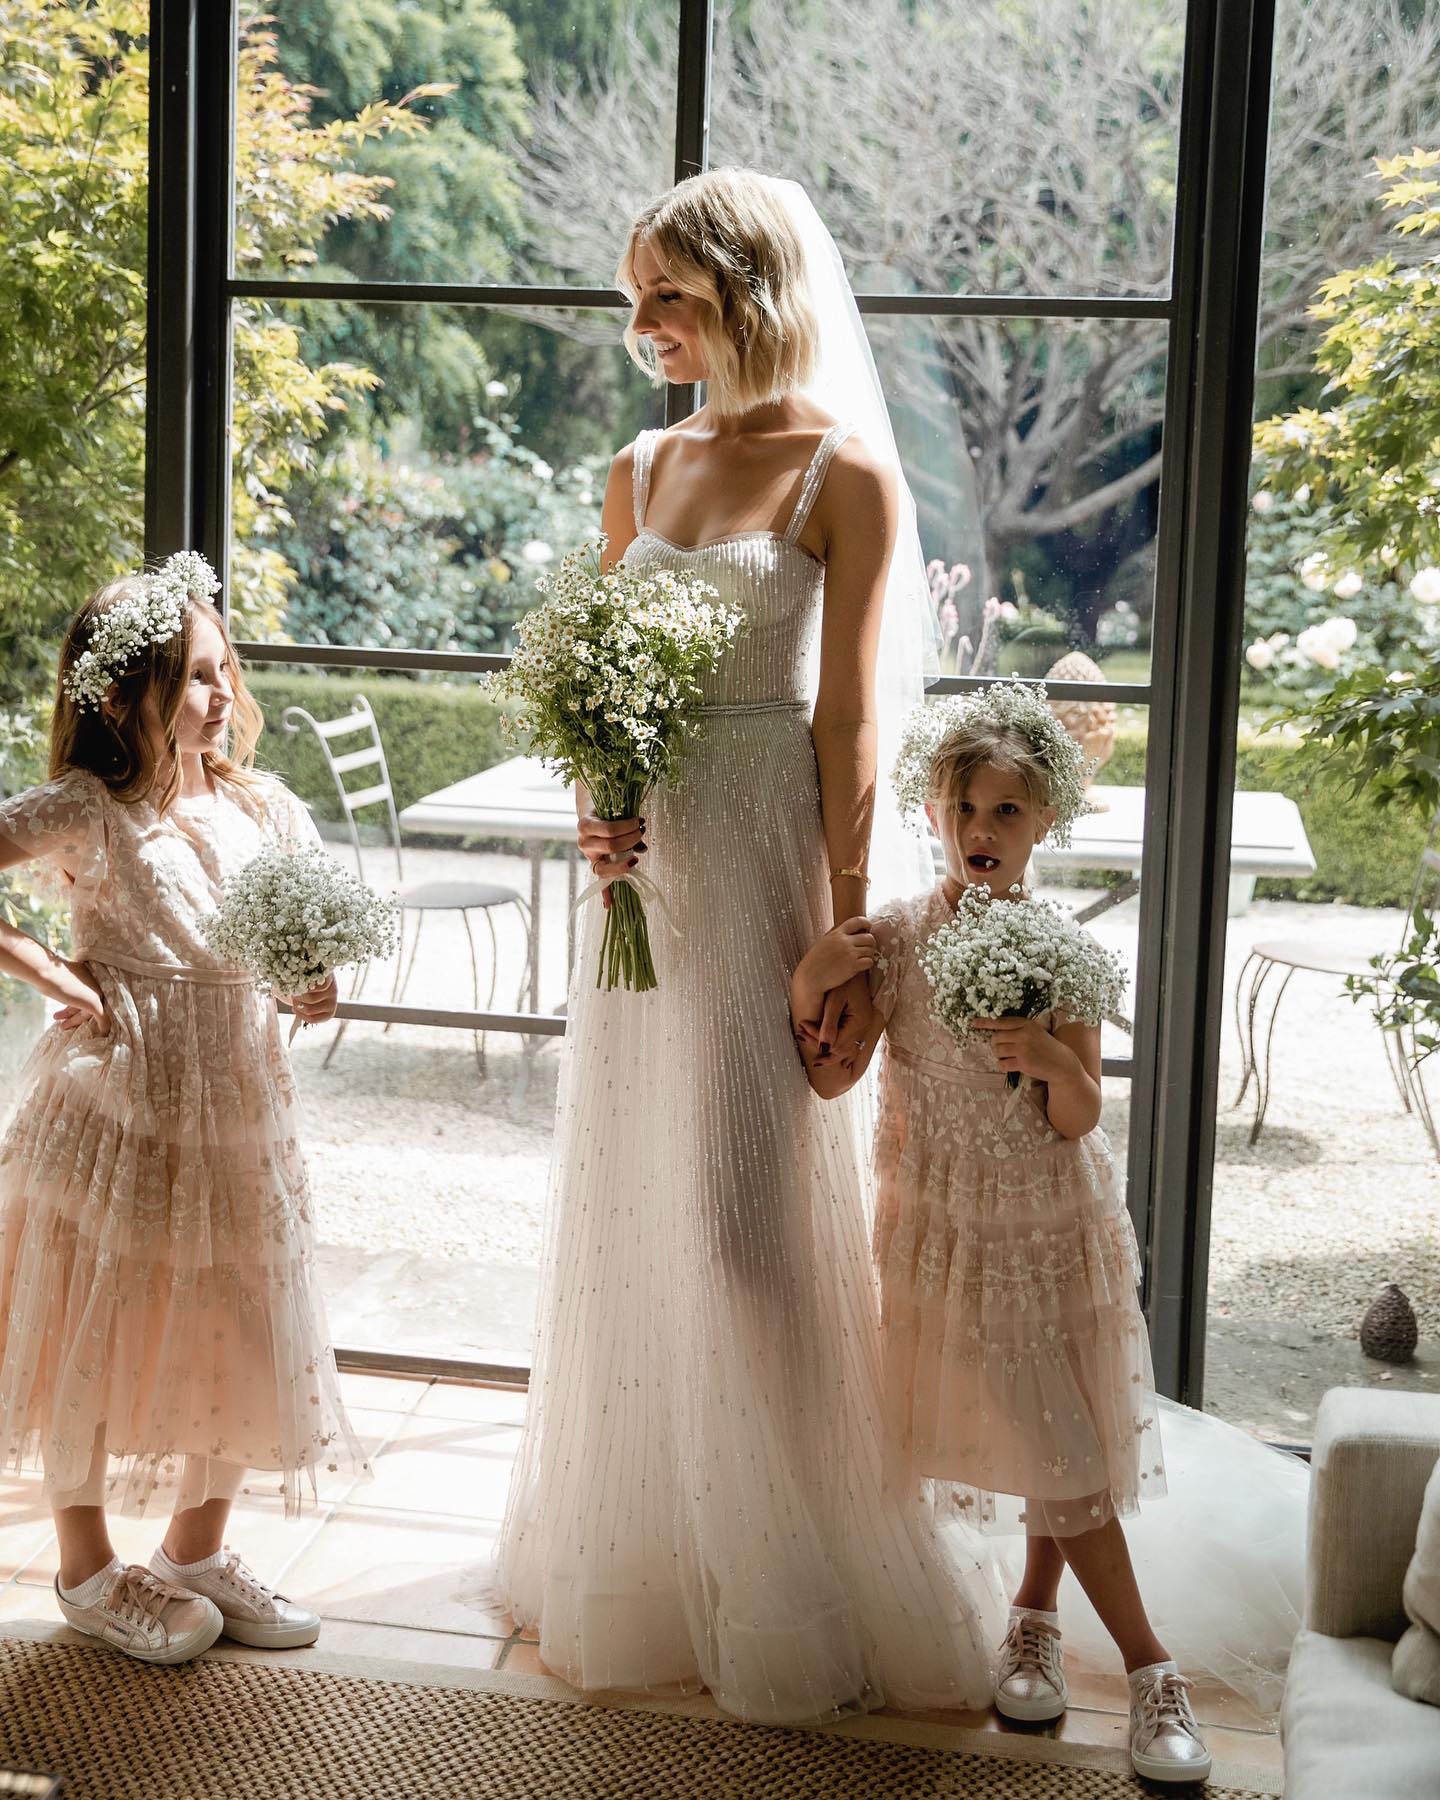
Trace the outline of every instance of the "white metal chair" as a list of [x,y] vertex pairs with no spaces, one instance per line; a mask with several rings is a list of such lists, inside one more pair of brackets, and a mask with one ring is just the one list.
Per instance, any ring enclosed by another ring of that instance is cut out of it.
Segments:
[[[402,928],[390,1001],[401,1002],[415,965],[425,915],[434,912],[459,912],[469,945],[474,1011],[491,1010],[498,977],[498,943],[492,915],[496,909],[513,905],[520,914],[525,934],[525,951],[516,1006],[521,1007],[534,948],[533,925],[528,904],[517,890],[504,884],[472,880],[428,880],[405,885],[400,832],[389,773],[377,721],[366,696],[355,695],[350,712],[322,722],[301,706],[286,707],[281,717],[282,729],[293,734],[304,725],[316,735],[349,829],[358,872],[366,877],[356,813],[383,805],[394,859]],[[480,1003],[480,976],[470,913],[479,911],[489,932],[491,948],[490,980],[483,1009]],[[344,777],[357,770],[374,768],[379,778],[358,789],[347,789]],[[473,1033],[478,1070],[483,1080],[486,1074],[484,1033]],[[335,741],[354,735],[363,738],[359,747],[336,755]],[[342,1021],[324,1059],[327,1067],[343,1038],[347,1021]],[[368,975],[368,964],[358,972],[350,997],[360,994]],[[406,960],[407,919],[415,916],[414,937]]]
[[[1272,1043],[1279,1007],[1295,973],[1320,973],[1338,977],[1374,975],[1368,958],[1301,938],[1265,941],[1254,945],[1240,972],[1235,992],[1235,1015],[1242,1056],[1242,1081],[1232,1107],[1240,1107],[1253,1080],[1257,1099],[1248,1142],[1256,1143],[1264,1122],[1270,1098]],[[1385,1053],[1404,1110],[1416,1113],[1425,1128],[1434,1153],[1440,1158],[1440,1140],[1421,1076],[1412,1066],[1413,1032],[1381,1032]],[[1418,904],[1432,903],[1440,889],[1440,815],[1436,813],[1414,881],[1401,944],[1409,937],[1409,922]],[[1266,1017],[1264,999],[1271,976],[1280,971],[1280,978]]]

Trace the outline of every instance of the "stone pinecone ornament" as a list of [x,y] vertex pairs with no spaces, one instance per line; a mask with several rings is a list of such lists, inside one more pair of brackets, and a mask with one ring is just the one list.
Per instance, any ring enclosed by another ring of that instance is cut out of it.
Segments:
[[[1113,702],[1098,700],[1094,701],[1064,700],[1050,702],[1050,709],[1057,720],[1088,757],[1095,758],[1096,768],[1108,761],[1113,752],[1117,728],[1117,710]],[[1071,651],[1059,659],[1044,676],[1045,681],[1103,682],[1103,671],[1083,652]]]
[[1395,1364],[1405,1363],[1412,1358],[1418,1342],[1418,1327],[1413,1305],[1397,1284],[1389,1283],[1384,1286],[1365,1314],[1360,1327],[1360,1342],[1363,1353],[1374,1360]]

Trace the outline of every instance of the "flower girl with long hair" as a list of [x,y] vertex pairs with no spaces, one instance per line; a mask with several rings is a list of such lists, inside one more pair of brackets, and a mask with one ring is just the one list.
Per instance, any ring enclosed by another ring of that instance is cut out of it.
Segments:
[[[60,874],[70,902],[74,951],[70,961],[0,921],[0,973],[26,981],[61,1007],[23,1074],[14,1115],[0,1144],[0,1456],[11,1466],[39,1456],[59,1541],[58,1604],[70,1625],[145,1663],[182,1663],[223,1633],[251,1645],[282,1647],[313,1642],[320,1619],[272,1590],[221,1539],[247,1468],[266,1471],[291,1512],[322,1469],[362,1460],[344,1411],[315,1275],[309,1193],[298,1139],[295,1089],[273,1002],[208,946],[202,925],[227,879],[270,842],[317,837],[307,813],[280,782],[250,769],[261,720],[212,599],[220,585],[200,556],[181,552],[156,571],[109,583],[78,612],[62,646],[48,781],[0,803],[0,869],[42,857]],[[119,1562],[107,1531],[106,1500],[140,1512],[159,1486],[178,1490],[167,1534],[148,1568]],[[334,978],[290,1001],[299,1018],[319,1022],[335,1012]]]
[[[860,1082],[882,1036],[885,1046],[875,1157],[880,1191],[875,1232],[892,1470],[905,1484],[920,1476],[959,1486],[974,1517],[994,1517],[997,1495],[1022,1499],[1027,1555],[996,1670],[995,1707],[1011,1720],[1054,1720],[1068,1704],[1057,1607],[1060,1579],[1068,1562],[1124,1658],[1131,1694],[1131,1754],[1137,1773],[1161,1781],[1203,1780],[1211,1766],[1178,1668],[1150,1625],[1119,1520],[1166,1490],[1135,1240],[1100,1123],[1100,1026],[1054,1015],[974,1020],[980,1040],[963,1046],[935,1016],[918,952],[987,888],[990,906],[1029,906],[1023,884],[1033,848],[1055,827],[1063,833],[1084,804],[1080,752],[1036,695],[1016,685],[932,709],[911,735],[920,765],[896,781],[900,798],[920,797],[945,849],[947,875],[929,894],[836,926],[802,960],[792,981],[792,1021],[812,1088],[828,1099]],[[869,968],[881,1028],[853,1054],[840,1053],[820,1029],[826,993]]]

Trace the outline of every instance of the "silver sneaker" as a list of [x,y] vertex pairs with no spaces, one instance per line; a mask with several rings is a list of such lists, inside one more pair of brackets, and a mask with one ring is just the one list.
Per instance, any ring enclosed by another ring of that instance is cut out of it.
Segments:
[[315,1643],[323,1623],[317,1613],[298,1605],[260,1580],[235,1551],[226,1548],[219,1566],[203,1573],[183,1577],[188,1586],[214,1604],[222,1616],[223,1635],[246,1645],[261,1648],[295,1648]]
[[1181,1676],[1172,1664],[1159,1664],[1134,1672],[1129,1678],[1130,1694],[1131,1762],[1138,1775],[1156,1782],[1203,1782],[1209,1777],[1212,1757],[1202,1738],[1187,1695],[1193,1683]]
[[62,1615],[72,1628],[95,1638],[140,1661],[159,1666],[186,1662],[209,1648],[220,1635],[224,1622],[215,1603],[156,1575],[134,1563],[114,1572],[97,1603],[85,1607],[66,1599],[56,1577],[55,1592]]
[[1060,1629],[1037,1615],[1019,1609],[1012,1612],[1010,1627],[1000,1649],[994,1697],[995,1709],[1005,1718],[1019,1722],[1035,1723],[1053,1720],[1061,1715],[1069,1702],[1063,1667],[1063,1652]]

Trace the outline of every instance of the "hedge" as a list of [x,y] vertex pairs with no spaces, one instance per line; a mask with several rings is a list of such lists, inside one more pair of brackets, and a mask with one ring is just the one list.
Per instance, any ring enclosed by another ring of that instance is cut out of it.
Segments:
[[[502,739],[498,705],[476,687],[407,680],[373,674],[321,676],[255,668],[247,678],[268,719],[258,760],[278,773],[325,819],[339,820],[339,806],[316,739],[307,731],[284,734],[279,721],[284,707],[299,704],[323,720],[348,710],[353,695],[364,692],[371,701],[382,734],[398,808],[514,754]],[[1383,814],[1347,794],[1345,783],[1320,768],[1314,750],[1277,738],[1243,736],[1237,754],[1237,783],[1242,789],[1282,791],[1298,803],[1318,868],[1315,877],[1260,879],[1258,897],[1347,902],[1369,906],[1406,906],[1426,836],[1425,823],[1395,809]],[[1113,755],[1098,777],[1100,784],[1143,785],[1145,769],[1144,731],[1120,730]],[[1114,878],[1097,872],[1093,884],[1106,885]]]
[[[1348,792],[1348,783],[1323,767],[1316,750],[1281,738],[1242,736],[1237,751],[1236,785],[1245,791],[1280,791],[1297,802],[1318,868],[1310,878],[1261,877],[1256,886],[1257,898],[1343,902],[1372,906],[1407,906],[1428,830],[1423,821],[1394,807],[1381,812]],[[1113,755],[1097,777],[1097,784],[1144,785],[1145,739],[1143,732],[1121,731]]]
[[[498,704],[475,686],[402,679],[368,672],[360,675],[312,675],[253,668],[246,675],[247,685],[265,713],[266,725],[257,754],[257,765],[277,773],[323,820],[341,819],[339,802],[317,738],[306,726],[290,734],[280,724],[284,708],[298,704],[322,722],[348,711],[355,695],[364,694],[370,701],[380,732],[398,808],[516,754],[503,740]],[[338,754],[359,747],[360,739],[342,739],[336,746]],[[351,788],[367,784],[359,770],[346,782]]]

